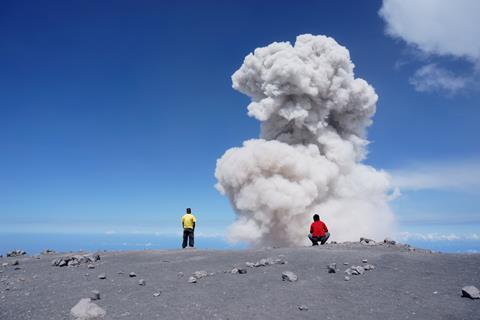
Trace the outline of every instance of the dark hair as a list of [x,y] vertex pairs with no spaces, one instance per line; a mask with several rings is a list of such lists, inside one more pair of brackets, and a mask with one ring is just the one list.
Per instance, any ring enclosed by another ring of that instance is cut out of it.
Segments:
[[186,211],[186,213],[191,213],[191,208],[187,208]]
[[319,221],[320,219],[318,214],[314,214],[313,219],[315,221]]

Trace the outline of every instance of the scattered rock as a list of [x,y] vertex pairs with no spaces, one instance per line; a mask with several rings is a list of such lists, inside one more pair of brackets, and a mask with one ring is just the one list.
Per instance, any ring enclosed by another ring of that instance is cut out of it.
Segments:
[[132,272],[130,272],[129,275],[129,277],[136,277],[137,276],[136,273]]
[[196,271],[193,273],[193,277],[197,278],[195,279],[201,279],[199,278],[207,277],[209,272],[201,270],[203,271]]
[[336,263],[332,263],[327,266],[328,272],[329,273],[336,273],[337,269],[337,267]]
[[345,281],[349,281],[350,279],[350,277],[349,276],[345,276],[344,279]]
[[14,266],[15,266],[19,265],[19,261],[17,260],[16,260],[11,264]]
[[97,290],[92,290],[91,293],[90,298],[92,301],[96,300],[100,300],[100,292]]
[[22,250],[14,250],[12,251],[8,253],[7,252],[7,257],[17,257],[21,256],[26,255],[26,252]]
[[374,270],[375,268],[375,266],[370,264],[367,264],[363,266],[363,267],[365,271]]
[[349,265],[349,263],[348,262],[344,262],[343,265]]
[[141,286],[145,286],[146,285],[146,281],[144,279],[140,279],[138,282],[139,285]]
[[90,299],[86,298],[81,300],[71,309],[70,314],[74,320],[86,320],[102,318],[106,315],[106,311],[94,303]]
[[68,261],[67,265],[70,266],[76,266],[80,265],[80,261],[76,259],[70,259],[72,260]]
[[47,255],[53,254],[57,253],[53,250],[51,249],[47,249],[43,251],[42,250],[41,255]]
[[154,293],[153,294],[154,297],[158,297],[162,294],[160,292],[156,292]]
[[191,276],[190,278],[189,276],[188,282],[191,283],[196,283],[197,281],[197,279],[195,277]]
[[272,258],[272,257],[260,259],[260,260],[254,263],[250,262],[246,262],[246,266],[249,267],[261,267],[278,264],[285,264],[288,262],[285,260],[285,256],[281,255],[280,255],[276,258]]
[[7,261],[6,263],[5,261],[3,264],[2,262],[2,267],[7,267],[8,265]]
[[182,278],[184,275],[184,273],[182,272],[178,272],[177,275],[178,278]]
[[298,306],[298,309],[301,311],[308,311],[309,310],[307,306],[305,305],[302,305]]
[[239,273],[238,272],[238,269],[237,268],[233,268],[230,272],[230,273],[235,274]]
[[385,238],[384,241],[385,244],[392,245],[396,245],[396,241],[389,238]]
[[361,266],[352,266],[346,270],[345,271],[346,274],[349,275],[362,275],[365,271],[365,269]]
[[374,245],[377,243],[374,240],[366,238],[361,237],[360,240],[360,244],[365,245]]
[[94,269],[95,267],[96,266],[92,264],[88,264],[87,268],[88,266],[88,269]]
[[462,297],[467,297],[473,299],[480,299],[480,293],[479,289],[474,286],[466,286],[462,288]]
[[241,274],[246,274],[247,273],[247,269],[243,268],[238,268],[238,273]]
[[369,261],[366,259],[362,259],[362,263],[367,263]]
[[98,275],[98,278],[104,280],[102,279],[106,279],[106,274],[104,273],[100,273],[102,274]]
[[294,282],[298,280],[298,277],[293,272],[289,271],[286,271],[282,273],[282,280],[285,281]]
[[55,259],[52,262],[52,266],[56,266],[60,267],[67,266],[77,266],[83,263],[89,264],[97,261],[101,259],[99,254],[86,254],[84,255],[78,255],[66,256]]

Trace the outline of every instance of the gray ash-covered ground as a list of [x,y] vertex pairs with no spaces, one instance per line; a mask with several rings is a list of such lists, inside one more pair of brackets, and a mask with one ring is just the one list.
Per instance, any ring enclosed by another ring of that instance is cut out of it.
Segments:
[[[480,254],[444,254],[412,249],[399,245],[362,245],[358,243],[330,244],[321,247],[287,248],[229,251],[191,250],[116,252],[101,252],[99,260],[84,259],[81,252],[75,257],[81,262],[61,267],[52,265],[52,261],[67,256],[72,259],[73,254],[45,254],[37,257],[21,256],[0,258],[0,320],[29,319],[71,319],[70,310],[82,299],[100,295],[100,300],[92,301],[106,312],[104,319],[374,319],[480,319],[480,299],[462,298],[462,287],[470,285],[480,287]],[[350,268],[350,275],[344,272]]]

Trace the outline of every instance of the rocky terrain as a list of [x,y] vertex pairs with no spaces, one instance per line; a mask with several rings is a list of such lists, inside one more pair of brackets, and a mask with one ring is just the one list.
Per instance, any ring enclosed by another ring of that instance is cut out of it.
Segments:
[[19,250],[0,258],[0,320],[30,319],[294,319],[480,319],[480,296],[480,254],[450,254],[434,253],[388,242],[378,244],[365,238],[360,243],[329,244],[317,247],[275,248],[236,251],[190,250],[115,252],[60,254],[47,250],[38,256],[32,257]]

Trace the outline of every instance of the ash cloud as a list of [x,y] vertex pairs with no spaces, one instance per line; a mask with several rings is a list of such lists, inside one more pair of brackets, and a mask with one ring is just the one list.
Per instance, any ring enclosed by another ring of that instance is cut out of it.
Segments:
[[248,114],[261,122],[261,138],[245,141],[242,147],[229,149],[217,162],[215,174],[218,182],[216,188],[228,197],[237,215],[237,219],[229,230],[229,238],[233,241],[243,241],[255,245],[302,245],[308,242],[306,236],[312,215],[317,212],[332,230],[332,239],[337,241],[356,240],[361,236],[380,238],[391,234],[394,223],[393,214],[388,205],[390,184],[390,176],[360,162],[365,159],[367,152],[366,130],[376,109],[377,96],[373,88],[363,79],[355,78],[348,50],[329,37],[306,34],[298,36],[293,46],[288,42],[275,42],[265,47],[258,48],[246,57],[242,65],[232,76],[233,88],[249,96]]

